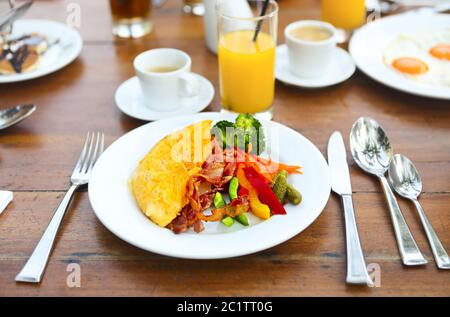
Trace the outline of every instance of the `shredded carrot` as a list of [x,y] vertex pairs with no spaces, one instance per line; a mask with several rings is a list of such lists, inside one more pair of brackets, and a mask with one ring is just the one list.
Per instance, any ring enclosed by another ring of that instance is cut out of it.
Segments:
[[229,157],[232,156],[238,163],[246,166],[250,166],[254,168],[261,174],[270,182],[275,176],[279,171],[284,170],[291,174],[295,173],[298,174],[302,174],[300,166],[283,164],[283,163],[276,162],[270,159],[263,158],[254,154],[246,152],[240,149],[234,148],[236,149],[229,149],[225,150],[225,154]]

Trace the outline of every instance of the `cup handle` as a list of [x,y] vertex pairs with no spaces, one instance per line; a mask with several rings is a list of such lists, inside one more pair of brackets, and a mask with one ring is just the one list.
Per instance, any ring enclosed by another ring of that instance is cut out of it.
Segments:
[[188,97],[194,97],[198,95],[199,95],[200,89],[200,84],[198,78],[192,73],[182,73],[179,78],[181,82],[181,88],[182,86],[181,92],[183,96]]

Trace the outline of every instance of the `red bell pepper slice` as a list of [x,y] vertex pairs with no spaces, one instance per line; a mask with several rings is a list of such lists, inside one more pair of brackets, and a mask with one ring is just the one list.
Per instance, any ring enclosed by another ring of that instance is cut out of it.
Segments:
[[276,214],[283,215],[287,213],[284,207],[279,201],[267,182],[264,176],[263,176],[252,167],[244,167],[243,170],[245,175],[248,180],[258,193],[259,198],[261,202],[269,206],[271,210],[272,214]]
[[239,186],[238,192],[238,196],[248,196],[249,194],[249,192],[245,187]]

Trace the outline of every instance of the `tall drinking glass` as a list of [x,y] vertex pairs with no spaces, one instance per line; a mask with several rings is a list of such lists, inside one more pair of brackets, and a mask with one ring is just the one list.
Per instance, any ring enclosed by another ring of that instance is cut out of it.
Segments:
[[274,0],[270,0],[264,15],[260,16],[265,0],[217,0],[216,7],[218,19],[218,53],[222,112],[245,113],[251,113],[266,119],[271,119],[274,96],[275,80],[274,74],[278,19],[278,5]]
[[336,27],[340,32],[342,34],[343,40],[348,39],[351,32],[365,23],[366,15],[366,11],[365,0],[321,0],[321,10],[322,20],[330,23]]
[[126,38],[138,38],[146,35],[150,33],[152,29],[151,13],[152,13],[152,0],[110,0],[110,5],[113,21],[113,34],[119,37]]
[[203,0],[183,0],[183,12],[187,14],[191,14],[199,16],[201,16],[204,14],[205,10],[204,3],[203,5]]

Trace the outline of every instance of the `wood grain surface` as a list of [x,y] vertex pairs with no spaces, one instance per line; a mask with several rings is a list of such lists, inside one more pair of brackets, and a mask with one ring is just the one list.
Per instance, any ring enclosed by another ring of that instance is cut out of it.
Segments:
[[[332,195],[323,213],[307,230],[283,244],[257,254],[227,260],[199,261],[174,259],[146,252],[129,245],[110,233],[95,217],[85,191],[77,193],[61,229],[43,281],[40,285],[14,283],[14,278],[32,251],[69,184],[69,177],[79,152],[85,133],[89,130],[103,130],[109,144],[125,133],[145,123],[122,114],[114,105],[114,93],[119,84],[133,75],[132,59],[140,52],[157,47],[174,47],[188,52],[193,60],[193,70],[207,77],[218,91],[217,58],[205,48],[202,18],[181,14],[181,0],[168,0],[165,6],[153,12],[155,28],[151,35],[135,41],[113,39],[107,0],[36,1],[26,18],[44,18],[65,22],[68,16],[68,3],[78,3],[81,9],[81,25],[79,29],[84,39],[84,46],[81,56],[66,68],[46,77],[26,82],[0,85],[0,108],[28,102],[37,104],[38,109],[32,117],[19,125],[0,132],[0,189],[15,191],[15,200],[0,217],[0,296],[56,295],[113,296],[220,296],[315,296],[450,296],[450,272],[437,269],[413,205],[402,199],[398,199],[406,219],[420,247],[430,262],[426,267],[408,268],[401,265],[386,204],[377,180],[365,174],[349,159],[357,221],[367,262],[379,264],[381,269],[381,287],[371,288],[345,285],[346,264],[343,215],[338,197]],[[351,79],[339,85],[320,90],[305,90],[276,83],[275,120],[293,128],[315,143],[324,155],[329,136],[335,129],[347,136],[354,120],[361,116],[370,116],[379,121],[387,131],[397,153],[403,153],[415,162],[423,178],[424,190],[421,201],[445,248],[450,251],[450,108],[448,102],[412,96],[380,85],[357,71]],[[284,42],[283,30],[286,25],[298,19],[319,18],[319,2],[314,0],[281,0],[280,5],[279,43]],[[71,288],[66,285],[68,263],[79,263],[81,268],[81,288]],[[218,94],[206,111],[220,110]]]

